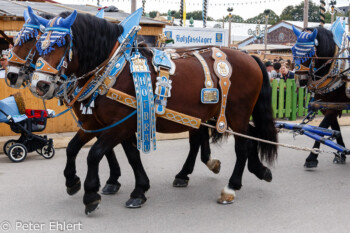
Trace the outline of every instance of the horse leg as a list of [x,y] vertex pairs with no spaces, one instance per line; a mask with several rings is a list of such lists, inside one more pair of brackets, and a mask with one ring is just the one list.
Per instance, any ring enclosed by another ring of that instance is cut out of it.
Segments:
[[148,177],[141,162],[140,153],[136,145],[136,135],[134,135],[130,138],[122,142],[122,145],[126,153],[129,163],[134,171],[135,179],[135,187],[130,196],[130,199],[126,202],[125,207],[130,208],[139,208],[146,202],[147,198],[145,197],[145,193],[149,190],[150,186],[150,182]]
[[[318,159],[317,161],[318,154],[311,152],[308,157],[307,157],[305,162],[304,167],[309,169],[312,168],[316,168],[318,164]],[[323,119],[318,127],[327,128],[331,125],[332,119],[334,116],[335,118],[338,116],[333,114],[333,111],[327,111],[324,118]],[[315,148],[319,149],[320,147],[320,142],[318,142],[316,141],[313,146],[313,148]]]
[[[110,176],[102,190],[102,194],[107,195],[109,195],[117,193],[119,190],[121,185],[118,181],[118,180],[121,175],[121,173],[119,165],[114,152],[113,149],[111,150],[106,152],[106,156],[110,170]],[[127,151],[126,154],[128,153]]]
[[81,187],[81,183],[80,179],[76,174],[76,157],[81,148],[96,135],[90,134],[85,134],[83,131],[79,130],[69,143],[66,149],[67,162],[64,171],[64,175],[66,179],[66,190],[69,195],[73,195],[79,191]]
[[186,160],[180,172],[175,176],[175,180],[173,182],[173,187],[187,187],[188,185],[189,179],[188,175],[192,173],[193,171],[196,159],[199,149],[201,143],[200,140],[201,139],[200,130],[193,130],[189,132],[189,136],[190,150]]
[[[76,167],[75,163],[77,154],[84,145],[95,136],[92,134],[86,134],[82,131],[79,131],[73,138],[68,145],[66,150],[67,152],[67,160],[66,167],[64,171],[64,174],[66,178],[66,182],[67,192],[70,195],[74,195],[80,190],[81,186],[80,178],[76,174]],[[120,168],[117,160],[113,150],[106,152],[107,159],[110,169],[110,176],[103,190],[103,194],[114,194],[118,191],[120,187],[120,183],[117,181],[120,176]]]
[[208,128],[204,126],[201,126],[199,130],[200,130],[200,134],[201,136],[200,140],[201,144],[201,161],[205,164],[206,164],[210,171],[211,170],[213,173],[217,174],[220,172],[221,164],[220,160],[216,159],[211,157],[211,153],[209,140],[210,140]]
[[[248,155],[248,169],[251,173],[255,174],[257,178],[270,182],[272,181],[272,174],[270,169],[263,165],[259,158],[258,153],[258,142],[255,140],[248,139],[247,143]],[[249,124],[249,128],[248,135],[251,136],[256,137],[259,135],[257,135],[255,127]]]
[[[235,145],[236,161],[234,169],[229,181],[228,185],[221,191],[221,194],[217,200],[218,203],[223,204],[230,204],[234,202],[235,196],[235,190],[240,190],[242,186],[242,178],[247,158],[248,158],[247,154],[247,145],[248,139],[235,135]],[[244,115],[232,114],[233,109],[228,109],[226,114],[228,122],[228,126],[235,132],[240,132],[238,133],[246,134],[248,130],[249,117],[248,112],[246,117],[244,119]]]
[[179,173],[175,176],[175,180],[173,182],[173,187],[187,187],[189,180],[188,174],[192,174],[194,168],[197,155],[200,147],[201,147],[201,161],[206,164],[208,168],[216,174],[219,173],[220,169],[221,162],[219,160],[211,158],[210,154],[211,154],[210,146],[209,141],[209,135],[208,128],[204,126],[200,126],[199,130],[190,131],[190,135],[189,139],[190,145],[190,150],[184,165]]
[[[345,147],[345,144],[343,140],[339,124],[337,116],[332,122],[331,124],[331,128],[340,132],[340,134],[336,139],[337,143],[342,146]],[[340,156],[335,156],[334,160],[333,158],[333,163],[338,164],[345,164],[346,160],[346,155],[343,153],[342,152]]]
[[97,140],[93,145],[90,150],[87,157],[87,162],[88,168],[86,178],[84,184],[84,188],[85,192],[83,202],[85,205],[85,213],[88,214],[93,212],[99,205],[101,201],[101,197],[98,193],[100,186],[99,173],[98,175],[99,169],[99,164],[105,153],[112,150],[117,143],[113,141],[111,135],[107,134],[104,134],[99,136]]
[[247,158],[247,139],[237,136],[235,136],[235,143],[236,161],[234,169],[229,181],[228,185],[221,191],[221,194],[218,199],[217,202],[221,204],[230,204],[234,202],[235,196],[235,192],[236,190],[240,190],[242,186],[242,177],[244,170]]

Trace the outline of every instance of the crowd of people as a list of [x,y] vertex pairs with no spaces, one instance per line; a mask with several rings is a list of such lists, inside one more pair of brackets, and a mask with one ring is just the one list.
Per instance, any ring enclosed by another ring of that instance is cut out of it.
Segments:
[[278,81],[282,79],[285,81],[287,81],[287,79],[294,79],[294,73],[292,69],[292,64],[290,60],[288,60],[286,61],[281,59],[280,61],[274,60],[273,62],[269,60],[265,60],[264,63],[266,67],[269,77],[271,83],[273,80],[277,80]]

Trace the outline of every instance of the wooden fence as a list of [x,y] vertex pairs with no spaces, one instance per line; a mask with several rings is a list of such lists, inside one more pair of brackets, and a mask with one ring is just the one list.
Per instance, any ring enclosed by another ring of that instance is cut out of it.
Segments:
[[[21,93],[24,99],[25,103],[27,109],[44,109],[43,102],[38,98],[32,95],[28,88],[19,90],[8,87],[2,77],[0,80],[0,100],[4,99],[12,94],[19,92]],[[55,133],[76,131],[78,130],[77,125],[73,119],[70,113],[67,113],[57,118],[48,119],[46,128],[42,133]],[[45,102],[46,107],[55,111],[56,114],[61,112],[67,108],[64,106],[57,106],[57,99],[53,99]],[[18,134],[13,133],[8,125],[4,123],[0,124],[0,136],[5,136],[16,135]]]
[[[292,120],[296,120],[297,117],[302,117],[307,115],[310,98],[310,93],[308,93],[307,88],[299,88],[297,89],[295,81],[290,79],[286,81],[282,80],[279,81],[275,80],[271,83],[272,89],[272,105],[274,113],[274,117],[276,118]],[[344,110],[342,114],[346,114],[350,113],[350,110]],[[319,110],[318,113],[320,115],[322,114]]]

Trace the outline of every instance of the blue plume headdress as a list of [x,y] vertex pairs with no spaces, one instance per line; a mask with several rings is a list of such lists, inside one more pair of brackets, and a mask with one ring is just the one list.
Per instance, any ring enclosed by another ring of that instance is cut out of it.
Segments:
[[297,41],[293,47],[292,48],[293,59],[294,59],[296,65],[297,65],[306,61],[315,54],[315,47],[316,43],[315,41],[317,34],[317,29],[315,29],[312,33],[306,32],[299,32],[293,25],[293,30],[297,37]]
[[29,40],[37,37],[40,29],[40,24],[36,21],[35,21],[30,18],[27,9],[26,11],[25,9],[24,14],[25,23],[17,35],[14,41],[14,45],[16,46],[19,45],[19,46]]
[[71,44],[70,45],[70,51],[72,46],[73,35],[72,37],[71,27],[75,20],[77,15],[77,13],[75,10],[72,14],[65,18],[59,17],[57,17],[49,21],[46,28],[44,33],[40,38],[38,41],[36,46],[38,51],[40,55],[44,55],[48,54],[52,51],[54,50],[53,46],[57,45],[59,47],[65,46],[66,42],[66,36],[68,35],[70,39]]
[[45,32],[40,38],[38,41],[36,46],[39,53],[39,55],[44,55],[48,54],[52,51],[54,50],[53,46],[56,45],[59,47],[61,47],[65,45],[66,43],[66,38],[65,40],[66,35],[69,35],[70,39],[71,40],[72,40],[72,36],[70,32],[50,31],[45,31]]

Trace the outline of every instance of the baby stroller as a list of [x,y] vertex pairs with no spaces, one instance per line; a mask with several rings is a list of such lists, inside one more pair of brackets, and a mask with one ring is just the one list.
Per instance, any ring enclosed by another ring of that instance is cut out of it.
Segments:
[[21,135],[18,140],[10,140],[5,143],[3,149],[4,153],[8,156],[11,161],[16,162],[22,162],[26,157],[28,152],[32,152],[35,151],[46,159],[50,159],[54,156],[55,152],[52,139],[48,139],[47,136],[41,136],[33,134],[33,132],[40,132],[45,129],[48,116],[47,110],[37,110],[25,109],[24,101],[19,92],[13,96],[0,100],[0,122],[8,124],[13,132],[22,134]]

